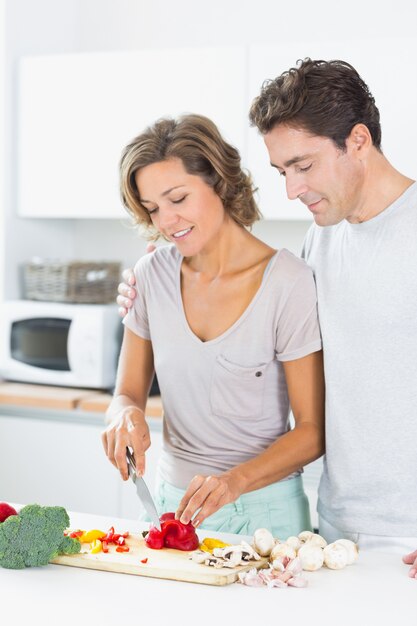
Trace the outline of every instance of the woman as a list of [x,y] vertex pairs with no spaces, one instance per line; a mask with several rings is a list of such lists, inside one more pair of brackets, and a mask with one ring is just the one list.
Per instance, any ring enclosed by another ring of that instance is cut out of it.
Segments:
[[[268,527],[275,536],[283,538],[311,527],[309,509],[300,474],[304,465],[322,456],[324,445],[324,389],[321,346],[313,275],[305,263],[284,249],[276,251],[256,238],[247,230],[260,216],[254,200],[251,180],[241,169],[239,153],[223,139],[215,125],[203,116],[187,115],[177,120],[162,119],[127,145],[121,160],[121,190],[124,204],[137,223],[147,227],[152,237],[162,236],[171,243],[141,258],[135,266],[135,279],[141,290],[124,320],[125,330],[114,397],[107,413],[111,423],[103,434],[103,444],[110,461],[119,469],[123,479],[127,480],[126,446],[133,448],[138,472],[143,474],[150,437],[144,414],[148,392],[156,369],[164,408],[164,446],[160,464],[156,502],[161,511],[175,510],[178,519],[213,530],[249,534],[259,527]],[[290,431],[288,419],[291,406],[296,426]]]

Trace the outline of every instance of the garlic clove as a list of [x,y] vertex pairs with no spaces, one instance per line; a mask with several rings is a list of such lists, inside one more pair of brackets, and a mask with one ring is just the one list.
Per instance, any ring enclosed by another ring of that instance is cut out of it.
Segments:
[[253,547],[256,552],[262,557],[269,556],[275,544],[275,540],[273,536],[269,530],[265,528],[260,528],[255,531],[253,538]]
[[323,549],[318,546],[310,545],[307,541],[299,550],[297,556],[300,560],[302,569],[308,571],[315,571],[321,568],[324,562],[324,558]]
[[301,588],[305,587],[308,585],[308,581],[304,578],[300,576],[298,576],[292,578],[288,580],[288,586],[296,587]]
[[327,545],[323,550],[324,562],[327,567],[331,569],[341,569],[347,565],[348,561],[348,552],[347,548],[343,545],[335,542]]
[[348,553],[348,558],[347,565],[353,564],[358,558],[359,554],[359,549],[356,543],[350,540],[346,539],[339,539],[334,543],[343,545],[346,549]]

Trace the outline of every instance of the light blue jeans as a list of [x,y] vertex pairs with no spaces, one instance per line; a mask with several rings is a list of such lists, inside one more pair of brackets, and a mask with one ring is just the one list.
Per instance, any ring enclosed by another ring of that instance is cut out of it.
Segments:
[[[311,525],[309,503],[303,487],[302,476],[297,476],[242,495],[235,502],[224,506],[204,521],[198,528],[207,530],[246,535],[252,535],[257,528],[268,528],[275,538],[285,540],[288,536],[295,535],[304,530],[312,530]],[[177,488],[162,480],[158,480],[156,487],[155,503],[160,514],[164,512],[176,511],[185,491]]]

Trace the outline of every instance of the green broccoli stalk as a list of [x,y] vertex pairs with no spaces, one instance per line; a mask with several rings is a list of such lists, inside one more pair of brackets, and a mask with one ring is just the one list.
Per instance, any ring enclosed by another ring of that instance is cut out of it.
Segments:
[[26,567],[46,565],[53,558],[60,554],[74,554],[80,551],[80,542],[64,535],[64,531],[69,525],[69,517],[64,507],[43,507],[36,504],[31,504],[22,508],[18,515],[11,516],[0,524],[0,567],[12,569],[21,569]]

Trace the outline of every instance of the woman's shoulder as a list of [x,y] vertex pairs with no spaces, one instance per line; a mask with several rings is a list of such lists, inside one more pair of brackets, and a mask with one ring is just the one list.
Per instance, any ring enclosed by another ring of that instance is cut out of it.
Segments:
[[276,272],[286,277],[291,281],[295,281],[304,276],[307,277],[312,276],[312,271],[308,264],[304,260],[297,256],[286,248],[282,248],[276,252],[277,259],[275,265]]
[[175,268],[180,259],[181,258],[174,244],[158,246],[154,251],[147,253],[140,257],[136,263],[134,268],[135,274],[140,275],[157,274],[161,271],[166,273],[169,268]]

